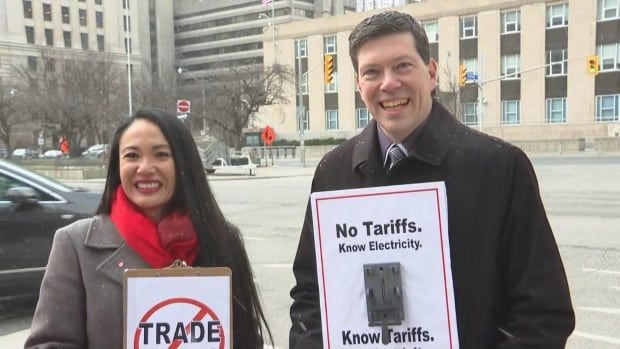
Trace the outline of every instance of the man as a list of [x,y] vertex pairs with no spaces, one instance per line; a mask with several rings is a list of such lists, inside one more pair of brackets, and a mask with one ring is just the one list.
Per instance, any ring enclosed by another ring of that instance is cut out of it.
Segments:
[[[428,39],[420,24],[407,14],[396,12],[384,12],[365,19],[355,27],[349,37],[349,49],[360,93],[374,120],[358,135],[326,155],[317,167],[312,186],[312,192],[377,186],[444,181],[447,189],[449,241],[460,349],[515,348],[557,349],[565,347],[566,340],[574,328],[574,317],[566,277],[556,244],[542,204],[534,171],[525,154],[516,147],[462,125],[431,96],[437,85],[437,63],[430,58]],[[297,283],[291,291],[292,299],[290,349],[322,348],[321,322],[313,237],[312,214],[308,207],[293,269]]]

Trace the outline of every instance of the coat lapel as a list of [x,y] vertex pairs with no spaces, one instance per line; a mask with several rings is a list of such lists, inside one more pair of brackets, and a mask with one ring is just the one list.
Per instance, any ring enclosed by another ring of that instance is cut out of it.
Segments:
[[[428,122],[417,140],[414,144],[414,148],[410,156],[424,162],[438,167],[444,160],[448,152],[450,144],[448,140],[452,139],[457,128],[454,127],[457,123],[456,119],[438,102],[434,101]],[[367,175],[372,175],[382,170],[383,159],[381,159],[380,148],[377,133],[377,122],[373,119],[364,130],[361,132],[357,141],[354,145],[352,159],[352,171],[355,172],[358,168]]]
[[115,282],[122,285],[124,272],[128,269],[150,269],[150,266],[134,251],[130,247],[126,245],[113,223],[107,215],[97,215],[92,220],[85,238],[85,246],[93,249],[104,250],[108,250],[109,254],[97,267],[96,271],[103,274]]

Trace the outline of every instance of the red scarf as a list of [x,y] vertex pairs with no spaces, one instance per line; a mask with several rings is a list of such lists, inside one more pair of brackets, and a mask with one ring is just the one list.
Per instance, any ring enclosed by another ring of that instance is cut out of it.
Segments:
[[188,265],[192,265],[198,253],[198,247],[197,236],[190,217],[187,213],[176,211],[163,218],[157,223],[147,216],[134,204],[128,199],[121,185],[119,185],[113,199],[110,215],[112,221],[128,246],[136,252],[153,268],[161,268],[169,266],[177,259],[185,261]]

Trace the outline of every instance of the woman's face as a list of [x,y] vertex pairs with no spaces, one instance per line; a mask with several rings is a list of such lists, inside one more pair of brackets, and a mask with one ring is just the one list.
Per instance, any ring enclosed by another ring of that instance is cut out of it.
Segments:
[[147,215],[158,222],[166,212],[166,206],[174,194],[176,182],[175,164],[169,144],[157,125],[145,119],[136,119],[125,131],[120,138],[119,143],[120,174],[121,184],[127,197]]

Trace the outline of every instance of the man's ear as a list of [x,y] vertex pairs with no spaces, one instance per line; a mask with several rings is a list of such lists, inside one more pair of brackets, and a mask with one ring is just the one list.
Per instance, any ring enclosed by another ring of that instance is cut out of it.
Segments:
[[437,87],[438,75],[438,66],[437,62],[433,59],[431,58],[428,65],[429,75],[429,77],[432,82],[433,88]]

